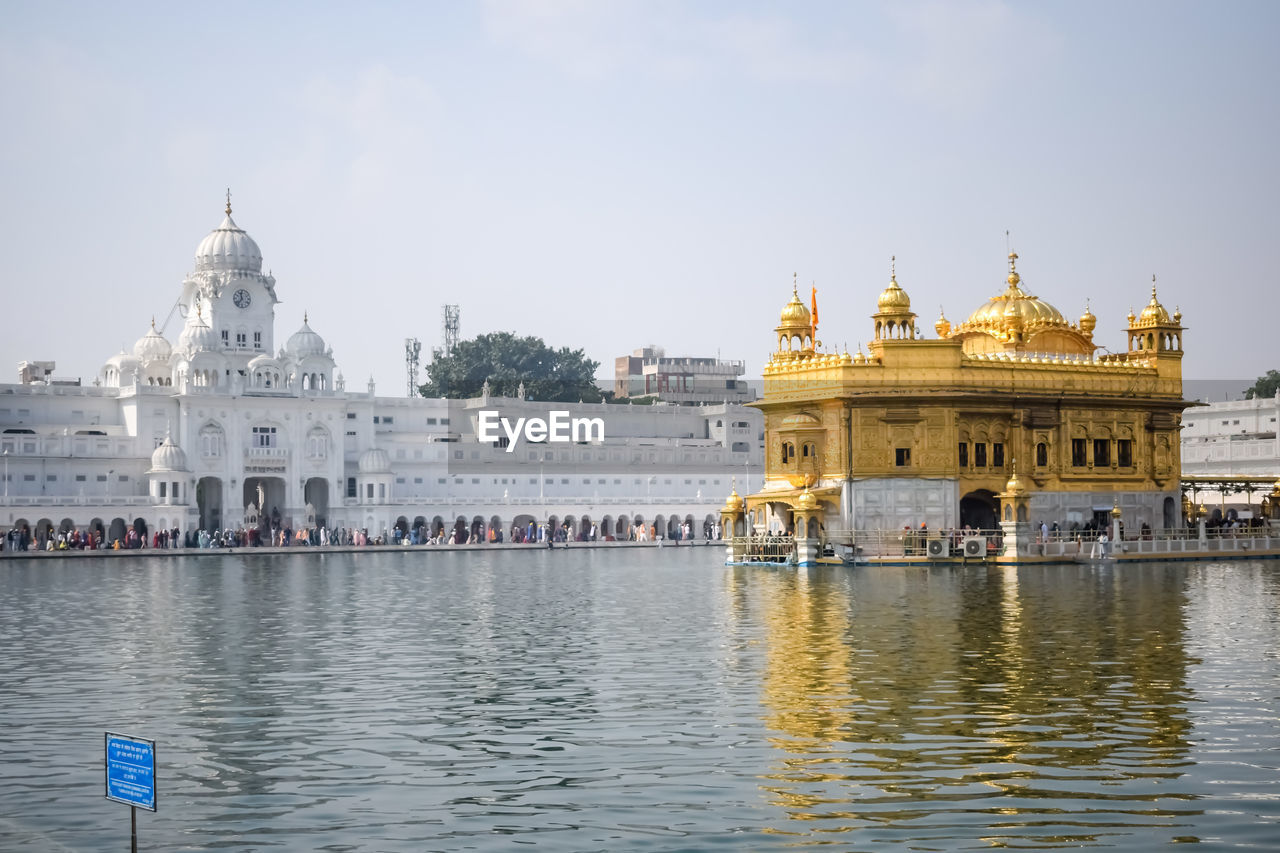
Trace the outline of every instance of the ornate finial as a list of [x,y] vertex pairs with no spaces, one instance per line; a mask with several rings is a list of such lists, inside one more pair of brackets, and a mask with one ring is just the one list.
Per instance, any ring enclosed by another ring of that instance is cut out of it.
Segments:
[[1009,274],[1007,278],[1008,284],[1012,287],[1016,287],[1020,281],[1020,277],[1016,270],[1016,261],[1018,257],[1016,252],[1010,251],[1008,255],[1009,265]]
[[731,477],[731,491],[736,492],[736,475]]
[[307,311],[304,311],[304,325],[308,323],[309,321],[309,315]]
[[1153,302],[1156,298],[1156,276],[1157,275],[1153,274],[1152,279],[1152,296]]
[[798,277],[797,273],[793,272],[793,295],[796,295],[798,298],[798,286],[797,279]]
[[226,191],[226,203],[225,212],[228,217],[232,214],[231,201],[231,195],[229,186]]
[[202,320],[202,307],[201,303],[197,302],[197,317]]
[[154,332],[155,330],[155,316],[153,315],[151,319],[151,328]]
[[891,281],[896,281],[896,255],[891,255]]

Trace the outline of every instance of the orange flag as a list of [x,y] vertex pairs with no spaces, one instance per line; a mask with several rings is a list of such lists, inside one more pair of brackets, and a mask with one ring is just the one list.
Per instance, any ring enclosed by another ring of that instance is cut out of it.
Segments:
[[819,320],[817,303],[816,298],[816,284],[811,289],[811,324],[812,336],[816,339],[816,334]]

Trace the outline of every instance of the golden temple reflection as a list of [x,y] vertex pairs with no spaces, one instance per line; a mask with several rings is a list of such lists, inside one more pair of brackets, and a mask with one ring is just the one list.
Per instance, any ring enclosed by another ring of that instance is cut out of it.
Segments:
[[[1187,668],[1195,662],[1184,649],[1185,603],[1182,572],[1139,566],[1123,573],[1078,566],[1053,567],[910,570],[883,568],[865,582],[831,568],[735,575],[739,608],[760,608],[767,631],[761,699],[777,756],[760,787],[790,822],[771,829],[782,834],[842,833],[911,822],[911,800],[927,801],[989,797],[1004,806],[1010,796],[1032,801],[1009,809],[1011,816],[1035,813],[1036,791],[1052,791],[1059,768],[1072,767],[1105,781],[1178,779],[1189,747]],[[1092,594],[1069,600],[1058,596],[1063,573],[1093,574]],[[1127,800],[1156,802],[1157,793],[1125,795]]]

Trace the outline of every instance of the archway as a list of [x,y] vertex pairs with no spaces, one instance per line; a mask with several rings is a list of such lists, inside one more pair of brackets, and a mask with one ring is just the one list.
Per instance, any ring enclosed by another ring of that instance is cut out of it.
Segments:
[[605,515],[600,522],[599,531],[599,537],[605,541],[612,541],[615,537],[615,523],[611,515]]
[[470,541],[472,544],[485,542],[486,537],[485,524],[484,519],[480,516],[476,516],[471,520],[470,531]]
[[42,550],[45,543],[48,540],[54,529],[52,520],[47,518],[38,520],[35,531],[36,539]]
[[1163,503],[1163,527],[1166,529],[1171,529],[1179,526],[1177,518],[1177,512],[1176,503],[1172,497],[1165,497]]
[[[202,478],[197,482],[196,493],[200,529],[211,532],[221,527],[223,508],[222,504],[223,490],[221,478],[208,476]],[[112,541],[110,536],[108,542]]]
[[249,477],[244,480],[241,508],[248,508],[250,504],[258,507],[259,528],[264,530],[273,527],[282,527],[281,507],[286,504],[286,488],[284,479],[279,477]]
[[119,540],[123,546],[127,528],[127,524],[123,518],[117,517],[112,520],[108,531],[107,540],[108,547]]
[[318,527],[327,526],[327,516],[329,508],[329,483],[327,478],[321,477],[312,477],[306,481],[304,489],[304,504],[310,506],[314,511],[314,524]]
[[562,526],[564,529],[563,534],[567,542],[575,540],[576,522],[575,516],[565,515]]
[[666,520],[665,516],[661,514],[656,514],[652,522],[653,534],[654,539],[661,539],[665,538],[666,532]]
[[994,530],[998,525],[998,505],[993,492],[983,489],[979,489],[965,495],[960,502],[960,525],[983,530]]
[[499,516],[495,515],[490,517],[488,524],[489,534],[494,542],[500,541],[505,538],[503,523]]
[[432,518],[430,529],[430,537],[435,538],[441,536],[445,528],[443,520],[441,516],[437,515]]
[[462,516],[458,516],[452,529],[451,540],[453,544],[462,544],[466,541],[468,533],[468,524],[466,518]]
[[580,520],[578,526],[578,534],[577,539],[580,541],[589,541],[591,537],[592,521],[589,516],[583,515]]
[[[512,521],[513,541],[534,541],[536,538],[536,520],[532,515],[526,514],[519,514]],[[534,536],[529,536],[529,528],[530,524],[534,524]],[[523,536],[523,540],[519,539]]]

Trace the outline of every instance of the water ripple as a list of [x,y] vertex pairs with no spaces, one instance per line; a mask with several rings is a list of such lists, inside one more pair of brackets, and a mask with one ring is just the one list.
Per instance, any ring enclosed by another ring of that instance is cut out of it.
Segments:
[[1075,567],[778,571],[720,567],[712,550],[530,552],[394,552],[268,557],[246,554],[136,561],[0,560],[5,600],[0,616],[0,705],[8,713],[0,738],[0,849],[116,850],[128,833],[126,809],[102,799],[102,731],[117,730],[157,739],[160,811],[138,818],[147,849],[326,850],[507,850],[514,844],[558,850],[764,850],[823,845],[843,850],[1104,847],[1143,849],[1196,840],[1219,847],[1267,845],[1280,833],[1277,795],[1280,567],[1264,563]]

